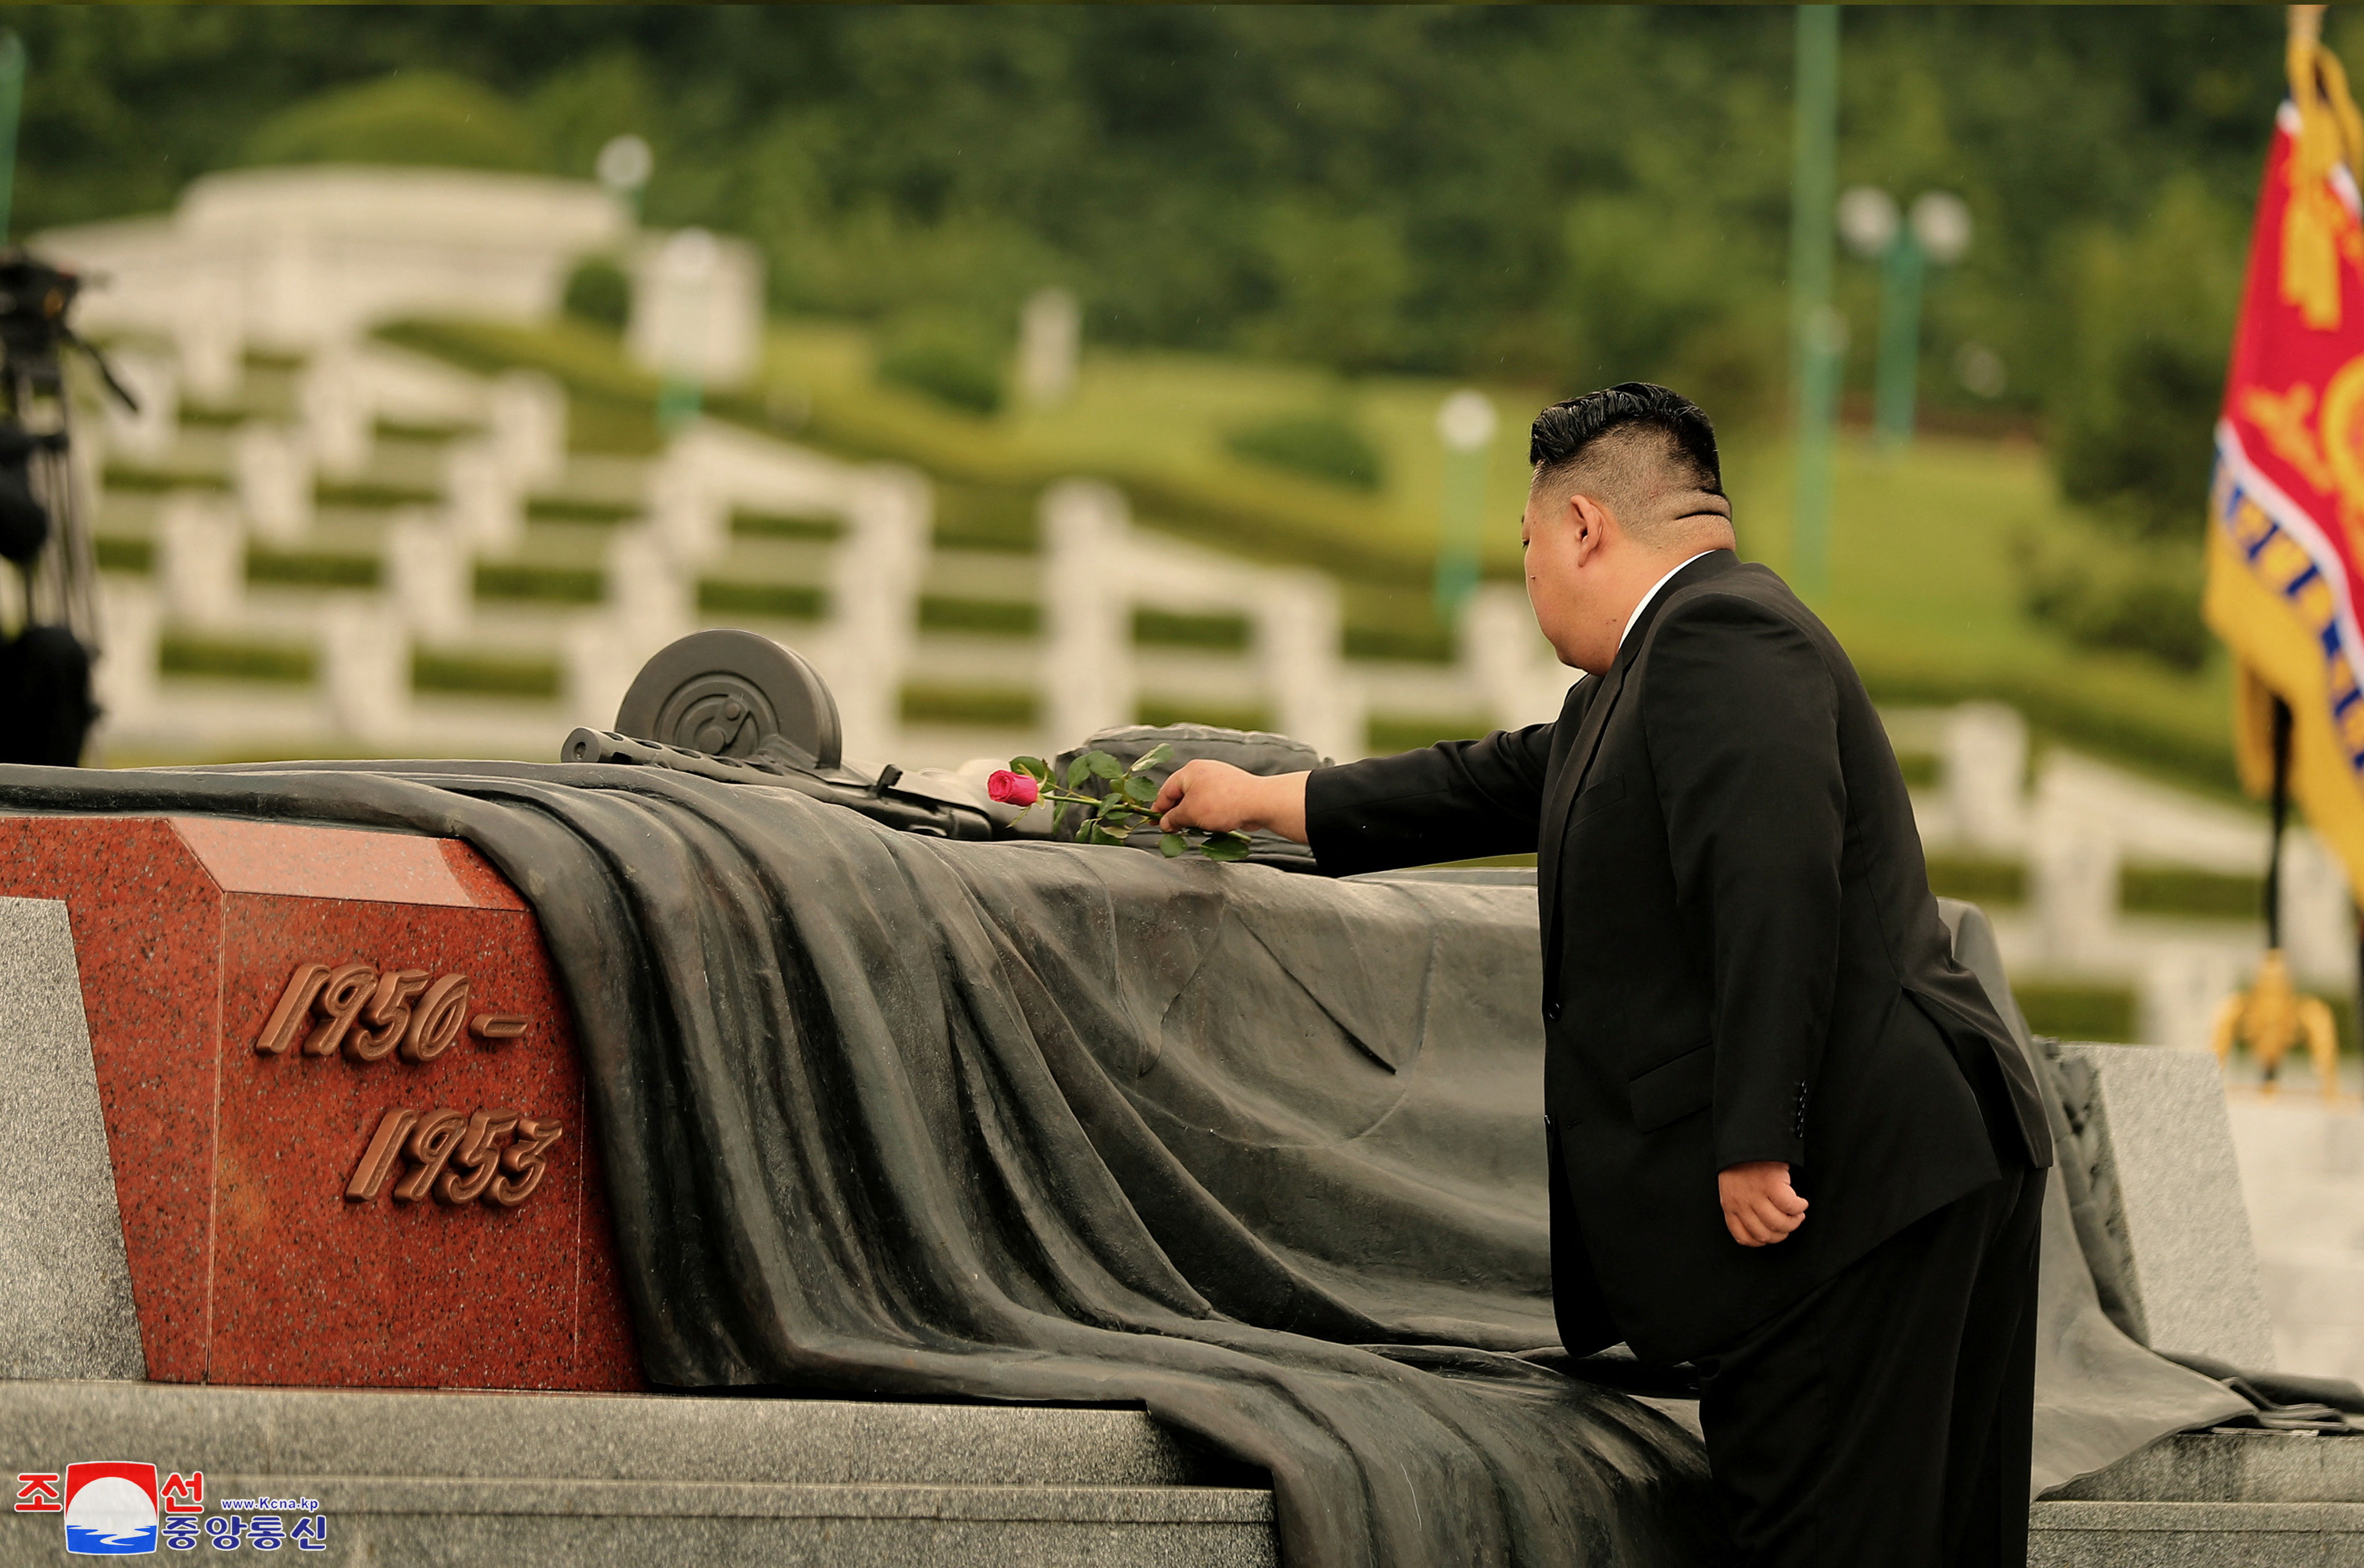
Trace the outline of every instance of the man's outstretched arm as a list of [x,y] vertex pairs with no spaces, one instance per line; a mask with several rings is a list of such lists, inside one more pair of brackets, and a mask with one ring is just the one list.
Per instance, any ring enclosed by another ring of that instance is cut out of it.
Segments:
[[1325,873],[1341,874],[1534,851],[1541,796],[1554,726],[1539,725],[1410,752],[1292,774],[1261,777],[1210,760],[1189,762],[1170,776],[1154,806],[1168,828],[1267,829],[1312,847]]
[[1308,840],[1305,804],[1308,772],[1268,776],[1254,774],[1229,763],[1202,759],[1185,763],[1167,778],[1152,807],[1166,830],[1192,828],[1215,831],[1266,829],[1302,844]]

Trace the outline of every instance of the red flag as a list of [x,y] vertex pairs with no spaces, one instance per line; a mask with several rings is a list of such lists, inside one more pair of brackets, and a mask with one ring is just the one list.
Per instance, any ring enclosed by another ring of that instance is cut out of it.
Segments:
[[2261,794],[2269,776],[2271,699],[2279,695],[2293,711],[2291,784],[2314,825],[2344,861],[2352,886],[2364,887],[2364,629],[2358,629],[2364,564],[2364,211],[2353,172],[2364,138],[2339,62],[2305,30],[2294,30],[2290,57],[2292,97],[2280,108],[2260,195],[2248,272],[2218,429],[2205,613],[2233,651],[2239,668],[2236,746],[2245,782]]

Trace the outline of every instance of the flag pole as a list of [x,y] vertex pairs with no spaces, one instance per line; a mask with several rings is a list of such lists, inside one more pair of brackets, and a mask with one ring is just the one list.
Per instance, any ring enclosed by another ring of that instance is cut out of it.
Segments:
[[2263,908],[2267,949],[2277,953],[2282,948],[2281,923],[2280,867],[2288,803],[2288,778],[2293,715],[2287,702],[2278,695],[2273,698],[2271,716],[2271,774],[2269,849],[2263,886]]

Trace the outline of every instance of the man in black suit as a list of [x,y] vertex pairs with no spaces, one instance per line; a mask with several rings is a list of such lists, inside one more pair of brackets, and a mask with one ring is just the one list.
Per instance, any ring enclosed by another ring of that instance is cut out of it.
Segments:
[[1771,571],[1738,560],[1712,426],[1699,407],[1664,387],[1627,384],[1544,409],[1532,429],[1533,475],[1522,524],[1529,592],[1540,626],[1565,662],[1584,671],[1556,721],[1397,756],[1267,779],[1203,761],[1176,771],[1157,800],[1168,827],[1268,827],[1310,845],[1333,874],[1525,851],[1538,853],[1556,1308],[1567,1350],[1579,1354],[1625,1340],[1643,1359],[1695,1365],[1711,1462],[1744,1562],[1812,1568],[2024,1563],[2038,1213],[2051,1143],[2030,1070],[1973,977],[1950,960],[1902,778],[1876,712],[1841,646]]

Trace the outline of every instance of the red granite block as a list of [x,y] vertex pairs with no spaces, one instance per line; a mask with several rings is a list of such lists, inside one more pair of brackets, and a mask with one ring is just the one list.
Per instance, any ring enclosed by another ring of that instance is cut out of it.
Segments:
[[203,1381],[209,1328],[213,1211],[203,1174],[212,1167],[218,1062],[221,906],[218,892],[168,823],[159,818],[0,817],[0,895],[66,900],[72,931],[146,1359],[152,1379]]
[[[0,894],[66,898],[73,929],[151,1378],[269,1385],[614,1389],[641,1386],[569,1017],[529,906],[465,844],[411,836],[228,818],[0,817]],[[357,1168],[391,1112],[416,1112],[423,1155],[450,1183],[402,1158],[366,1200],[347,1195]],[[292,978],[336,970],[351,1022],[342,1029],[321,1005],[280,1015]],[[257,1050],[276,1018],[296,1018],[275,1051]]]

